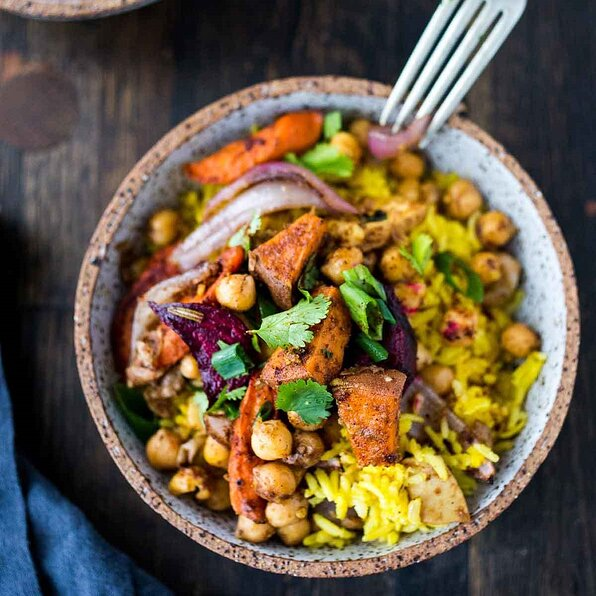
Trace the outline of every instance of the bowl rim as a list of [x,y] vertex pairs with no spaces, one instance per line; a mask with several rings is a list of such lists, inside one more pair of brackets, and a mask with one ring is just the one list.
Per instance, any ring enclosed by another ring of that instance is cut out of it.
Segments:
[[129,11],[155,2],[158,0],[97,0],[93,2],[79,2],[75,4],[56,3],[39,0],[0,0],[0,9],[15,14],[30,18],[54,20],[72,20],[97,18]]
[[381,83],[358,78],[324,76],[320,77],[295,77],[257,84],[227,96],[201,109],[179,124],[159,140],[132,169],[120,186],[103,214],[93,235],[83,261],[76,292],[74,337],[78,370],[87,403],[102,438],[110,454],[129,483],[147,504],[170,523],[195,541],[213,551],[230,559],[261,570],[304,577],[356,577],[404,567],[449,550],[477,533],[509,506],[528,483],[552,447],[559,433],[571,400],[576,373],[579,342],[579,321],[577,289],[572,262],[563,236],[543,196],[531,178],[500,144],[471,121],[460,116],[451,117],[449,125],[476,139],[512,173],[536,208],[545,226],[556,253],[563,276],[566,311],[566,344],[561,378],[556,398],[542,433],[531,452],[513,478],[490,504],[473,515],[470,522],[457,525],[436,537],[393,553],[362,559],[340,561],[300,561],[259,552],[245,546],[233,544],[196,526],[169,507],[142,474],[128,454],[106,414],[99,392],[93,364],[90,327],[91,306],[100,267],[108,245],[148,177],[161,165],[171,152],[185,143],[194,135],[237,110],[258,100],[287,95],[300,91],[327,94],[386,97],[392,88]]

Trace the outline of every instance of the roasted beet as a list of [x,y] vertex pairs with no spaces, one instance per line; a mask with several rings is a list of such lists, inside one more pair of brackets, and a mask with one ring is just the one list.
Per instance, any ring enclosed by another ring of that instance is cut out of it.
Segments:
[[387,304],[396,321],[395,324],[386,323],[384,333],[383,344],[389,353],[388,359],[382,363],[385,367],[396,369],[406,374],[407,378],[406,387],[411,383],[416,374],[416,363],[417,343],[414,332],[402,307],[391,286],[387,285],[385,287],[387,298]]
[[211,362],[212,355],[219,350],[218,341],[222,341],[228,344],[240,343],[246,352],[250,351],[250,340],[245,323],[231,312],[218,306],[195,303],[176,303],[162,304],[150,303],[151,307],[161,321],[177,333],[189,347],[199,366],[203,383],[203,388],[210,400],[214,400],[226,385],[231,390],[248,384],[249,375],[240,376],[226,381],[213,368]]

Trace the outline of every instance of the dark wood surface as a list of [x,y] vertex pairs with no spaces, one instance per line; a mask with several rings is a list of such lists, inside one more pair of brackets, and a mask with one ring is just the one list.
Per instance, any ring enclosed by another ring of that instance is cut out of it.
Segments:
[[[305,74],[346,74],[390,82],[397,75],[435,5],[432,0],[243,0],[166,0],[129,14],[86,23],[43,23],[0,14],[0,212],[3,277],[0,289],[2,347],[15,406],[18,444],[50,479],[87,514],[102,535],[177,592],[200,594],[520,594],[529,595],[596,594],[596,487],[594,467],[596,432],[596,320],[589,301],[596,292],[596,119],[593,112],[596,93],[596,5],[593,0],[531,1],[524,18],[467,100],[471,116],[509,148],[541,186],[569,242],[579,278],[583,321],[583,347],[575,396],[563,431],[548,459],[519,499],[480,535],[448,553],[407,569],[367,578],[347,580],[302,580],[254,571],[216,556],[184,537],[141,502],[112,463],[87,412],[77,376],[72,341],[73,298],[80,261],[95,224],[119,182],[141,155],[169,128],[199,108],[225,94],[266,79]],[[33,77],[33,83],[11,81],[15,77]]]

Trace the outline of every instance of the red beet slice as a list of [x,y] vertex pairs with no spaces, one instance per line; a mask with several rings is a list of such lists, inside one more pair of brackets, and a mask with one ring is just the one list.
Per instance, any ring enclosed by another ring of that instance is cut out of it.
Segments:
[[219,350],[218,341],[222,341],[228,344],[240,343],[246,352],[250,352],[251,343],[247,328],[243,321],[231,312],[218,306],[195,303],[180,303],[158,304],[151,302],[150,306],[163,323],[175,331],[189,347],[191,352],[196,359],[200,370],[204,390],[211,401],[215,400],[224,387],[228,386],[229,390],[247,385],[249,380],[249,374],[227,380],[223,379],[213,368],[211,362],[212,355]]

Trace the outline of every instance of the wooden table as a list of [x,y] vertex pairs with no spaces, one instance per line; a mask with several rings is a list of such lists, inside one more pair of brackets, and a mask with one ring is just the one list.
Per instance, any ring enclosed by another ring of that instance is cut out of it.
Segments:
[[[220,96],[265,79],[305,74],[342,74],[393,81],[434,8],[434,1],[365,0],[220,0],[216,2],[165,0],[136,12],[87,23],[43,23],[0,14],[0,137],[11,142],[0,142],[0,213],[3,268],[1,338],[15,409],[18,443],[49,478],[88,515],[101,534],[178,592],[202,594],[426,594],[596,594],[596,475],[594,468],[596,433],[596,322],[588,301],[596,292],[596,121],[594,111],[596,92],[596,3],[590,0],[530,2],[525,17],[468,98],[471,116],[507,146],[542,187],[567,238],[577,269],[583,306],[583,351],[575,397],[561,436],[547,460],[520,498],[484,532],[449,553],[408,569],[362,579],[311,581],[259,573],[212,554],[184,537],[141,502],[110,460],[88,413],[77,376],[72,341],[72,316],[74,289],[83,252],[98,219],[119,182],[140,156],[175,123]],[[24,77],[24,84],[14,85],[14,75]]]

